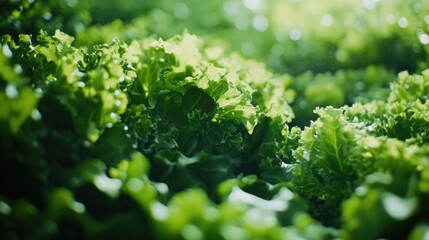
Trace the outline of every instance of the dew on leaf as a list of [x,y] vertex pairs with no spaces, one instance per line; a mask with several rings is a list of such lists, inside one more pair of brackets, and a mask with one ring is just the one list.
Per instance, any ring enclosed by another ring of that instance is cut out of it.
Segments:
[[223,6],[223,9],[226,14],[230,16],[235,16],[239,14],[240,10],[240,4],[237,2],[225,2]]
[[111,119],[115,119],[119,116],[115,113],[113,112],[111,112],[109,116],[110,116]]
[[250,24],[250,23],[247,18],[243,18],[237,17],[239,18],[236,18],[234,22],[234,26],[239,30],[243,31],[247,29],[248,29],[248,28]]
[[284,48],[281,46],[283,45],[277,44],[275,45],[271,48],[271,53],[276,56],[282,56],[284,53]]
[[122,185],[122,182],[118,179],[113,179],[108,177],[104,175],[99,175],[94,178],[94,183],[98,189],[104,192],[110,196],[113,197],[115,197],[120,193],[118,192]]
[[4,215],[9,215],[12,211],[11,207],[6,203],[0,200],[0,213],[2,213]]
[[333,24],[333,20],[334,20],[332,16],[329,14],[324,15],[321,19],[320,22],[322,26],[327,27],[331,26]]
[[289,36],[291,40],[297,41],[301,39],[302,35],[301,30],[300,30],[296,28],[292,29],[289,33]]
[[395,16],[393,14],[389,14],[385,16],[385,20],[388,24],[392,25],[395,24],[396,20]]
[[33,109],[31,113],[31,116],[33,120],[37,121],[41,119],[42,117],[41,113],[36,109]]
[[169,215],[169,211],[168,207],[161,203],[157,201],[154,201],[150,206],[153,218],[159,221],[162,221],[166,219]]
[[215,208],[210,206],[206,208],[203,213],[204,218],[210,221],[213,221],[217,219],[219,215],[219,211]]
[[243,2],[246,8],[248,8],[250,10],[255,11],[261,9],[263,3],[262,0],[244,0]]
[[6,96],[10,99],[14,99],[18,98],[19,94],[19,93],[15,85],[10,84],[8,85],[7,86],[5,90],[6,94]]
[[15,73],[20,74],[22,73],[22,68],[20,64],[16,64],[15,63],[14,68]]
[[278,42],[283,42],[287,40],[288,38],[288,33],[285,31],[278,31],[275,33],[275,37]]
[[419,40],[422,44],[427,45],[425,44],[429,44],[429,35],[425,33],[419,35]]
[[176,18],[180,19],[184,19],[189,16],[190,12],[190,11],[187,5],[183,3],[178,3],[174,8],[173,12]]
[[12,57],[13,54],[8,45],[3,45],[2,49],[4,56],[8,57],[8,58]]
[[46,20],[48,20],[52,19],[52,14],[50,12],[46,12],[43,14],[43,18]]
[[241,47],[241,49],[245,55],[253,55],[255,51],[255,47],[253,43],[249,42],[244,43]]
[[370,9],[375,9],[380,1],[381,0],[364,0],[363,2],[363,6],[367,9],[372,10]]
[[68,6],[70,7],[74,7],[78,4],[78,0],[67,0],[65,1]]
[[128,180],[127,184],[126,184],[128,189],[134,192],[138,192],[143,188],[144,184],[141,180],[136,178],[133,178]]
[[262,32],[266,31],[269,26],[269,23],[266,17],[262,15],[258,15],[253,18],[252,23],[253,26],[257,31]]
[[74,84],[76,87],[80,87],[81,88],[85,87],[85,83],[81,81],[79,81]]
[[406,17],[402,17],[398,19],[398,23],[399,27],[404,28],[406,28],[408,25],[408,19]]
[[86,209],[85,207],[86,206],[79,202],[74,201],[76,202],[73,202],[72,206],[71,206],[73,210],[77,213],[81,213],[80,214],[84,213]]
[[386,211],[392,218],[399,220],[403,220],[410,216],[415,210],[417,206],[417,203],[416,199],[411,198],[411,199],[402,198],[393,194],[387,193],[386,193],[383,199],[383,204]]

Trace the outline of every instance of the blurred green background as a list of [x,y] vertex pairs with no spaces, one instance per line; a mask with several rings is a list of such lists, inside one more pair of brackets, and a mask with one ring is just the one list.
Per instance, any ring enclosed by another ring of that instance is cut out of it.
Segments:
[[264,62],[276,72],[296,75],[306,71],[319,72],[333,71],[345,68],[363,68],[371,64],[382,65],[397,72],[403,70],[416,71],[426,68],[429,47],[429,5],[428,1],[412,0],[393,0],[389,1],[373,0],[333,0],[321,2],[316,0],[225,0],[208,1],[188,0],[173,1],[169,0],[144,0],[98,1],[94,0],[22,1],[17,0],[5,5],[2,15],[1,33],[36,33],[42,28],[51,33],[58,28],[72,35],[77,34],[77,42],[83,45],[108,42],[115,37],[127,41],[144,36],[152,35],[168,38],[185,30],[203,37],[207,45],[218,46],[228,51],[236,51],[247,57],[255,58]]

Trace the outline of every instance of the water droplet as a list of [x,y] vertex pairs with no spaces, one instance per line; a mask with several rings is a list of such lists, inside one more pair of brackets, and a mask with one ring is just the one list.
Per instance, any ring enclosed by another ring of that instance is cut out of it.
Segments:
[[36,88],[35,91],[36,94],[40,96],[43,94],[43,90],[40,88]]
[[425,33],[419,35],[419,40],[422,44],[427,45],[425,44],[429,44],[429,35]]
[[119,179],[115,179],[109,178],[105,175],[99,175],[94,177],[94,185],[100,190],[104,192],[110,196],[113,197],[117,196],[120,193],[118,192],[122,185],[122,183]]
[[80,71],[77,69],[73,71],[73,74],[78,77],[80,77],[84,76],[84,73]]
[[152,215],[153,218],[159,221],[162,221],[168,218],[169,214],[169,208],[163,204],[157,201],[153,201],[150,206],[151,207]]
[[16,65],[15,63],[14,68],[15,73],[20,74],[22,73],[22,69],[21,65],[17,64]]
[[282,45],[281,44],[278,44],[274,45],[271,49],[271,53],[276,56],[282,56],[284,52],[284,49]]
[[385,210],[390,216],[391,217],[398,220],[403,220],[407,218],[416,210],[417,206],[417,202],[416,198],[402,198],[396,195],[390,193],[386,193],[383,197],[383,205]]
[[190,12],[190,11],[186,4],[180,3],[174,7],[174,8],[173,12],[176,17],[176,18],[180,19],[184,19],[189,16]]
[[246,8],[248,8],[250,10],[255,11],[261,8],[262,6],[262,0],[244,0],[243,2]]
[[126,131],[130,130],[129,129],[129,127],[128,126],[124,126],[123,130],[124,129]]
[[52,14],[50,12],[46,12],[43,14],[43,18],[46,20],[50,20],[52,18]]
[[113,112],[111,112],[109,116],[110,116],[111,119],[115,119],[119,116],[115,113]]
[[0,200],[0,213],[4,214],[5,215],[9,215],[12,211],[11,207],[6,203]]
[[144,187],[144,183],[139,179],[135,178],[133,178],[127,181],[127,188],[132,191],[134,192],[138,192]]
[[84,140],[83,143],[84,146],[87,147],[91,147],[93,145],[90,141],[86,140]]
[[214,221],[218,218],[219,214],[219,211],[214,207],[209,206],[205,208],[203,214],[204,218],[210,221]]
[[284,162],[281,163],[281,168],[288,169],[293,168],[293,164],[289,164]]
[[363,6],[367,9],[375,9],[380,1],[381,0],[364,0],[363,2]]
[[361,187],[357,187],[355,190],[355,193],[359,196],[363,196],[368,192],[368,188],[364,186],[359,186]]
[[240,6],[239,2],[227,2],[223,4],[223,9],[226,14],[230,16],[235,16],[239,14],[240,10]]
[[3,45],[2,49],[4,56],[9,58],[12,57],[13,54],[8,45]]
[[249,56],[254,54],[255,50],[255,48],[253,44],[254,43],[249,42],[245,42],[241,47],[241,49],[245,55]]
[[269,23],[266,17],[262,15],[258,15],[253,18],[252,23],[253,26],[257,31],[262,32],[266,31],[269,25]]
[[385,16],[385,20],[388,24],[392,25],[395,24],[396,20],[395,16],[393,14],[389,14]]
[[31,116],[33,120],[37,121],[41,119],[42,117],[41,113],[36,109],[33,109],[31,113]]
[[302,35],[301,31],[299,29],[295,28],[293,29],[289,32],[289,36],[292,40],[297,41],[301,39]]
[[429,25],[429,15],[428,15],[424,17],[424,19],[427,25],[428,23]]
[[119,82],[123,82],[125,79],[124,75],[123,77],[122,75],[119,79]]
[[288,38],[288,33],[285,31],[278,31],[275,33],[275,37],[278,42],[283,42],[287,40]]
[[78,87],[82,88],[85,87],[85,83],[81,81],[79,81],[75,83],[75,86]]
[[243,31],[247,29],[249,27],[250,23],[248,20],[249,19],[239,17],[237,18],[236,18],[234,22],[234,26],[239,30]]
[[320,21],[323,26],[328,27],[332,25],[333,23],[333,17],[329,14],[327,14],[323,16]]
[[120,92],[119,90],[115,90],[114,93],[115,96],[117,96],[121,93]]
[[121,104],[122,103],[118,100],[115,100],[115,106],[119,107]]
[[112,128],[113,127],[113,123],[110,123],[110,122],[106,124],[107,129],[108,128]]
[[310,160],[310,153],[308,151],[304,151],[303,154],[303,158],[308,161]]
[[158,191],[162,194],[167,194],[169,190],[168,185],[164,183],[156,183],[155,186]]
[[84,30],[85,30],[86,26],[86,25],[80,22],[76,23],[75,23],[73,27],[75,31],[76,32],[80,32]]
[[408,19],[406,17],[402,17],[398,19],[398,23],[399,27],[404,28],[406,28],[408,25]]
[[6,96],[10,99],[14,99],[18,98],[19,94],[19,93],[15,85],[10,84],[8,85],[7,86],[5,90],[6,94]]
[[75,7],[77,5],[78,1],[79,0],[66,0],[66,4],[70,7]]
[[84,213],[86,209],[84,204],[83,204],[79,202],[73,202],[72,207],[72,208],[76,213],[80,213],[80,214]]

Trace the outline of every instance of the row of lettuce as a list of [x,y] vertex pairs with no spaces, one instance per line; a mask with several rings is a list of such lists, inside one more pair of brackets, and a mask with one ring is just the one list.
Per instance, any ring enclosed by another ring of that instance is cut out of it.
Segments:
[[[147,38],[126,43],[116,39],[109,43],[83,47],[73,46],[74,38],[60,31],[50,35],[42,31],[37,36],[19,35],[18,41],[3,35],[0,47],[0,152],[0,226],[2,239],[49,238],[72,239],[80,238],[179,239],[366,239],[384,238],[423,239],[429,235],[429,143],[429,71],[418,74],[402,73],[395,77],[381,67],[370,66],[364,70],[346,70],[331,74],[291,76],[287,75],[274,76],[259,62],[244,59],[236,54],[227,55],[219,54],[219,49],[202,47],[198,37],[186,33],[167,40]],[[317,119],[305,128],[292,127],[294,117],[293,104],[315,108]],[[326,92],[331,93],[339,106],[319,108],[306,100],[325,101]],[[382,87],[390,82],[389,89]]]

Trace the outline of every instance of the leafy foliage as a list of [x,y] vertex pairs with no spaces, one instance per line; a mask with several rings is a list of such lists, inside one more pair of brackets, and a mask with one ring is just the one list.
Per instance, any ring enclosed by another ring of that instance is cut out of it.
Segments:
[[429,47],[427,4],[413,1],[332,1],[326,5],[315,1],[243,1],[233,0],[211,1],[113,1],[114,13],[107,4],[92,0],[60,1],[11,1],[1,4],[0,25],[0,239],[7,239],[142,239],[385,239],[424,239],[428,234],[429,166],[428,121],[429,74],[427,56]]

